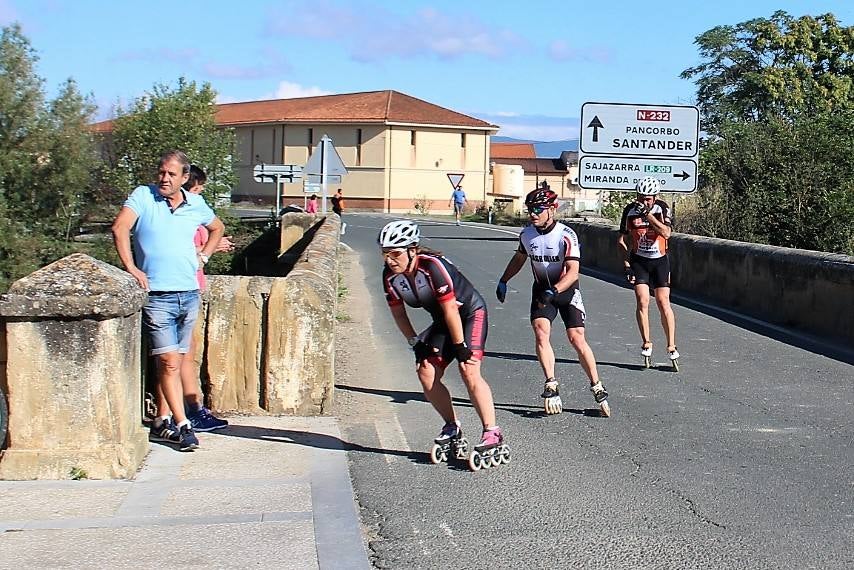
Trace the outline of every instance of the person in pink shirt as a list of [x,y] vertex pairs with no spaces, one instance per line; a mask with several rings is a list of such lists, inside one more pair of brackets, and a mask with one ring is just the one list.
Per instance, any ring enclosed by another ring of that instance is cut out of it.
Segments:
[[312,214],[316,214],[318,205],[317,198],[317,194],[312,194],[307,202],[306,209],[306,213]]
[[[228,427],[228,421],[215,417],[203,404],[200,387],[200,383],[196,371],[194,357],[197,351],[197,341],[193,334],[188,355],[192,357],[182,359],[180,374],[187,416],[196,432],[211,431]],[[202,194],[207,179],[206,175],[202,169],[195,165],[191,165],[188,179],[183,188],[187,191],[196,194]],[[193,240],[197,251],[201,251],[208,240],[209,234],[205,226],[199,226],[196,231]],[[235,248],[230,236],[223,236],[214,252],[229,252]],[[196,274],[200,290],[204,291],[206,287],[206,279],[201,263]]]

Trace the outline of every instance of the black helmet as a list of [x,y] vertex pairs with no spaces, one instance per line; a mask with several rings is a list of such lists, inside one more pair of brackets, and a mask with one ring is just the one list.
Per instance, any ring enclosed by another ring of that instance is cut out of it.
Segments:
[[547,188],[537,188],[529,193],[526,197],[525,202],[526,206],[531,207],[539,206],[544,207],[549,207],[556,205],[557,195],[555,192]]

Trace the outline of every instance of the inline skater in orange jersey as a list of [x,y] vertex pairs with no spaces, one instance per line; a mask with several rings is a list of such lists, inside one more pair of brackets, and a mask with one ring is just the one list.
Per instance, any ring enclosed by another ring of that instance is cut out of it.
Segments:
[[650,360],[652,353],[649,319],[650,289],[654,291],[667,343],[667,349],[673,368],[678,371],[679,353],[676,346],[675,331],[675,316],[670,303],[670,266],[668,254],[668,240],[671,234],[672,216],[668,205],[657,197],[661,190],[660,182],[655,177],[645,177],[636,184],[637,199],[625,207],[622,215],[617,243],[623,255],[626,279],[634,288],[636,300],[636,318],[642,341],[641,353],[646,367],[650,367]]

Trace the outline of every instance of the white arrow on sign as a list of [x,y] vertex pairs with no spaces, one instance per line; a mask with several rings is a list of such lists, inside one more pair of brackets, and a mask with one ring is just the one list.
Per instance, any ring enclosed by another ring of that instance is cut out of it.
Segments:
[[637,182],[647,176],[653,176],[661,182],[663,192],[691,193],[697,189],[697,162],[689,159],[669,159],[654,157],[633,157],[586,155],[579,160],[579,186],[585,189],[633,191]]
[[579,149],[581,154],[672,157],[677,158],[690,158],[699,155],[699,111],[695,106],[658,105],[586,102],[582,105]]

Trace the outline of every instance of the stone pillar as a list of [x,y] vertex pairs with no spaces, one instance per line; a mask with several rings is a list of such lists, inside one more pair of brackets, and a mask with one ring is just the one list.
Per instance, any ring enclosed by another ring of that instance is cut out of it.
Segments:
[[49,265],[14,283],[7,294],[0,297],[0,315],[4,316],[7,335],[7,378],[9,409],[9,444],[0,459],[0,480],[87,478],[128,478],[136,472],[148,450],[148,442],[141,418],[141,309],[147,296],[128,273],[83,254],[73,254]]

